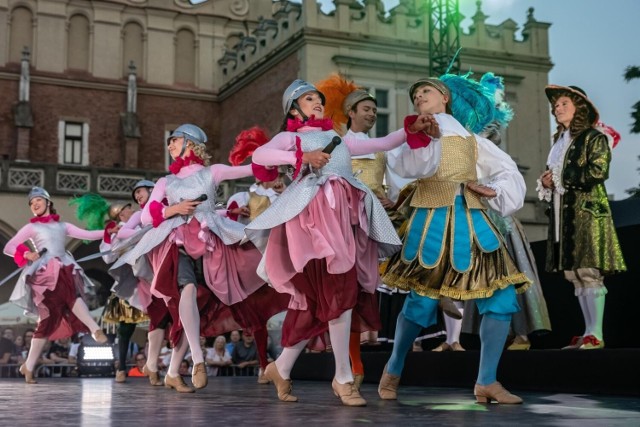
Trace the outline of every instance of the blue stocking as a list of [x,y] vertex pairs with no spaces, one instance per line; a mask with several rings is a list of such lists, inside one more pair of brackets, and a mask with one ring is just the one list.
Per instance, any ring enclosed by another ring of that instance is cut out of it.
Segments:
[[508,320],[504,320],[504,315],[499,315],[500,319],[493,316],[493,313],[487,313],[482,320],[480,328],[481,349],[479,373],[477,379],[477,383],[481,385],[487,385],[491,384],[497,380],[497,369],[506,340],[508,334],[510,323],[510,314]]
[[404,366],[406,355],[411,348],[415,339],[423,328],[435,324],[438,304],[438,300],[418,295],[412,290],[405,300],[402,311],[398,316],[394,340],[393,350],[387,366],[387,372],[393,375],[400,376]]
[[403,369],[407,353],[412,347],[414,341],[420,332],[422,328],[419,324],[413,322],[405,318],[404,314],[402,312],[398,315],[394,339],[394,343],[392,353],[387,366],[387,373],[393,375],[400,376]]

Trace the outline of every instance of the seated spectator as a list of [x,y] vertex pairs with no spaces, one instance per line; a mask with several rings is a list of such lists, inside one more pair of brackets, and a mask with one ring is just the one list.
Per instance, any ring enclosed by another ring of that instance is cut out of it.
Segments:
[[232,354],[236,343],[240,342],[241,335],[239,330],[235,330],[230,333],[230,340],[228,344],[226,344],[226,350],[230,353],[228,354]]
[[231,366],[232,360],[230,353],[226,350],[226,341],[225,336],[221,335],[215,338],[213,348],[207,348],[205,359],[205,362],[207,366],[207,376],[215,376],[219,375],[219,367]]
[[235,344],[232,354],[232,361],[237,367],[243,369],[252,366],[258,366],[257,348],[254,339],[253,335],[246,331],[244,331],[242,335],[242,341]]
[[71,342],[70,338],[68,337],[66,338],[62,338],[54,341],[52,344],[48,354],[47,353],[47,358],[57,364],[66,364],[70,363],[69,358],[69,353]]
[[178,371],[179,375],[184,376],[191,376],[191,368],[190,364],[188,360],[184,359],[181,363]]
[[9,328],[5,328],[0,339],[0,364],[4,364],[15,363],[10,359],[14,354],[14,334],[13,329]]
[[146,377],[147,375],[143,372],[143,368],[145,365],[147,360],[144,352],[140,352],[135,355],[135,366],[130,369],[127,374],[128,377]]

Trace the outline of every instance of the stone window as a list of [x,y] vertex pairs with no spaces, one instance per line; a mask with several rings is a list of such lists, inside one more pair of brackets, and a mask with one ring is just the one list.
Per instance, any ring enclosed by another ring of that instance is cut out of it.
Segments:
[[144,30],[140,25],[134,22],[129,22],[124,26],[123,33],[123,76],[126,77],[130,74],[129,65],[130,61],[133,61],[136,68],[136,72],[137,76],[144,79]]
[[89,164],[88,145],[88,139],[89,127],[87,123],[72,121],[59,121],[59,164],[85,166]]
[[26,45],[32,53],[33,38],[32,12],[25,7],[16,7],[11,11],[10,43],[9,62],[20,63],[22,56],[22,51]]
[[75,15],[70,18],[69,23],[67,47],[67,68],[76,70],[89,71],[90,43],[90,27],[88,19],[81,15]]
[[195,61],[196,57],[195,52],[195,39],[194,35],[190,30],[182,29],[177,32],[175,47],[175,83],[193,85],[195,85]]

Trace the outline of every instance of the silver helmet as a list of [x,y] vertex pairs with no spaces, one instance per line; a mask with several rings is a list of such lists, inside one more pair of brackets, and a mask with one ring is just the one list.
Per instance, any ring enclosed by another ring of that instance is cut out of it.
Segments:
[[136,201],[135,197],[135,193],[138,188],[146,188],[150,189],[154,188],[155,184],[154,182],[149,180],[144,179],[139,181],[138,181],[135,185],[132,190],[132,197],[134,201]]
[[205,133],[202,129],[195,125],[191,124],[184,124],[176,128],[167,139],[168,144],[172,138],[177,137],[184,137],[185,141],[191,141],[196,144],[205,144],[207,141],[207,137]]
[[297,99],[305,93],[312,91],[317,92],[320,96],[324,106],[325,100],[324,95],[312,84],[300,79],[296,79],[291,83],[285,91],[283,95],[282,102],[283,109],[285,115],[293,108],[295,108],[294,103]]
[[28,195],[28,200],[30,205],[31,200],[37,197],[40,197],[45,199],[50,202],[51,201],[51,197],[47,191],[43,188],[37,186],[32,188]]

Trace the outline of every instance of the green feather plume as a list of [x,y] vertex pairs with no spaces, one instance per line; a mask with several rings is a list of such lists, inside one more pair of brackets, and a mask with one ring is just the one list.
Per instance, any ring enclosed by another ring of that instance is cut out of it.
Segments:
[[79,197],[75,197],[69,201],[69,206],[76,208],[76,218],[86,224],[88,230],[98,230],[104,228],[104,221],[109,209],[109,204],[106,199],[99,195],[94,193],[88,193]]

